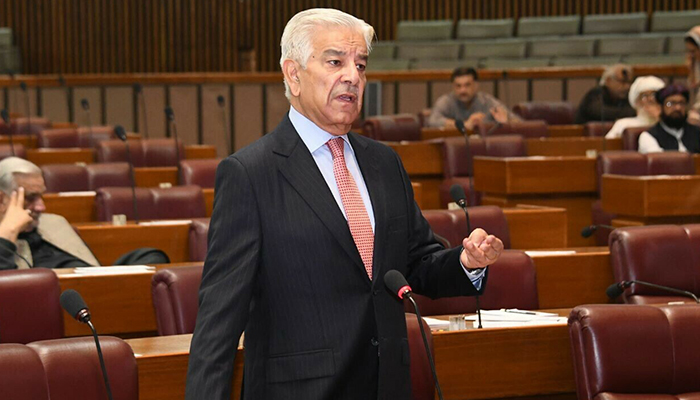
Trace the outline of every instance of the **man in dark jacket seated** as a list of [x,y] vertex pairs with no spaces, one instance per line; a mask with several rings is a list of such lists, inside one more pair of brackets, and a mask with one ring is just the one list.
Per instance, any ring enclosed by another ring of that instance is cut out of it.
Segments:
[[[100,265],[98,261],[67,220],[59,215],[43,213],[46,209],[43,199],[43,195],[46,189],[41,169],[33,163],[17,157],[10,157],[0,161],[0,269],[22,269],[35,267],[54,268],[70,268]],[[157,249],[143,248],[127,253],[114,263],[118,265],[133,265],[167,263],[169,259],[165,253]]]
[[689,90],[681,84],[672,84],[656,92],[656,100],[663,107],[659,122],[647,131],[640,135],[638,143],[638,152],[643,153],[649,153],[667,151],[677,151],[695,153],[700,153],[700,128],[687,122],[687,112],[689,100]]
[[581,101],[575,117],[575,124],[584,124],[588,122],[603,121],[617,121],[618,119],[635,116],[636,112],[629,103],[628,98],[629,89],[634,79],[633,73],[630,66],[622,64],[617,64],[606,68],[602,75],[598,86],[590,90]]

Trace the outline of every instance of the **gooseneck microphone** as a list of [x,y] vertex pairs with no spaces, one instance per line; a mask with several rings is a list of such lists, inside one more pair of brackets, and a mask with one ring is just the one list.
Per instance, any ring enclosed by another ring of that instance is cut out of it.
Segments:
[[474,204],[474,200],[473,195],[474,192],[473,187],[473,178],[474,174],[473,161],[473,156],[471,152],[471,148],[469,140],[469,136],[466,131],[466,129],[463,120],[455,120],[455,125],[458,131],[464,136],[465,140],[466,148],[465,147],[469,171],[471,172],[471,178],[469,181],[469,189],[470,195],[469,204]]
[[[460,207],[464,212],[466,217],[467,231],[467,236],[469,236],[472,232],[469,215],[467,208],[467,205],[465,201],[465,197],[464,189],[458,184],[453,184],[450,189],[450,194],[452,198]],[[478,319],[478,329],[482,328],[481,316],[480,299],[479,295],[475,295],[476,308]]]
[[96,330],[91,322],[91,316],[88,308],[81,295],[76,291],[72,289],[66,289],[61,295],[59,300],[62,307],[66,312],[78,321],[88,325],[92,332],[96,346],[105,385],[108,397],[109,400],[113,400],[113,397],[107,373],[101,348],[98,335]]
[[177,175],[179,178],[181,175],[180,156],[179,147],[179,143],[177,131],[177,127],[174,113],[173,109],[169,105],[164,109],[167,120],[172,124],[173,130],[174,141],[176,157]]
[[136,224],[140,223],[139,222],[139,217],[135,187],[136,186],[134,169],[132,160],[130,152],[130,148],[127,140],[127,136],[125,130],[121,125],[116,125],[114,131],[115,129],[115,134],[120,140],[124,142],[125,146],[126,154],[130,172],[131,180],[132,197],[133,211]]
[[85,98],[84,98],[82,99],[81,100],[81,107],[86,113],[86,114],[88,125],[89,136],[90,148],[94,148],[93,128],[92,126],[89,101]]
[[27,134],[31,134],[31,125],[30,102],[28,88],[26,82],[22,81],[20,83],[20,87],[24,94],[25,105],[25,109],[27,120]]
[[3,109],[1,110],[0,111],[0,115],[2,119],[8,128],[9,144],[10,142],[11,152],[12,156],[15,156],[15,151],[13,139],[13,133],[11,128],[10,130],[10,121],[9,114],[7,110],[8,109]]
[[696,303],[700,303],[700,301],[696,295],[691,292],[664,286],[642,281],[635,280],[623,281],[610,285],[606,290],[606,294],[612,301],[618,297],[628,288],[633,284],[638,285],[644,286],[666,291],[672,293],[678,294],[685,297],[689,297],[693,299]]
[[227,121],[226,115],[225,104],[225,100],[224,96],[220,95],[217,98],[217,103],[221,110],[222,123],[222,127],[224,132],[225,139],[227,146],[227,150],[229,153],[233,152],[230,141],[230,132]]
[[439,398],[441,400],[443,400],[443,397],[436,370],[432,354],[428,343],[419,309],[415,301],[412,297],[412,291],[404,276],[398,270],[389,270],[384,277],[385,284],[390,291],[398,296],[399,299],[408,298],[412,304],[416,312],[416,316],[426,352],[431,368]]
[[149,137],[147,111],[145,99],[142,85],[139,83],[134,83],[133,88],[134,92],[137,97],[137,100],[140,104],[143,116],[144,136],[147,140]]
[[609,225],[603,224],[600,224],[596,225],[591,225],[584,227],[581,231],[581,236],[584,238],[589,238],[597,229],[602,228],[606,228],[611,230],[615,230],[617,228],[616,227]]

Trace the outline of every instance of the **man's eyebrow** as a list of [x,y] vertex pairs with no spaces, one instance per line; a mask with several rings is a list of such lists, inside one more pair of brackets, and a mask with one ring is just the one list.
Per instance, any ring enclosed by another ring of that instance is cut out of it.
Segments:
[[324,56],[342,56],[346,55],[346,52],[334,49],[327,49],[329,50],[325,50],[322,54]]

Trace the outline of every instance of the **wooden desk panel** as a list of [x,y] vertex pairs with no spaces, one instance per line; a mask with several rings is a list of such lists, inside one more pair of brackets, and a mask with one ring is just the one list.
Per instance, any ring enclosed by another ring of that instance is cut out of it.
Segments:
[[[15,145],[20,144],[26,149],[35,149],[37,146],[37,139],[36,135],[29,135],[23,134],[21,135],[13,135],[12,140]],[[0,144],[5,145],[10,145],[10,140],[9,135],[2,135],[0,138]]]
[[607,140],[601,137],[564,137],[562,138],[554,138],[526,139],[528,156],[586,156],[587,150],[594,150],[597,152],[617,150],[622,150],[622,139],[611,139]]
[[217,157],[216,147],[211,145],[185,145],[185,159],[209,159]]
[[423,208],[430,209],[437,209],[441,208],[439,196],[439,187],[443,179],[442,144],[434,142],[390,142],[385,143],[395,150],[400,157],[411,181],[421,185],[422,191],[421,200]]
[[563,208],[540,207],[534,206],[520,206],[512,208],[502,208],[509,227],[511,247],[515,249],[562,248],[567,246],[567,211]]
[[135,180],[137,187],[158,187],[162,183],[168,183],[174,186],[178,186],[178,174],[177,167],[138,167],[134,169]]
[[63,216],[71,223],[83,223],[96,221],[97,218],[95,204],[95,194],[86,192],[79,195],[62,195],[58,193],[47,193],[43,196],[46,207],[46,212]]
[[27,149],[27,160],[28,160],[39,166],[50,164],[67,164],[82,163],[89,164],[94,162],[94,152],[92,149],[78,148],[54,149],[43,148],[39,149]]
[[[437,332],[433,334],[436,367],[445,399],[456,400],[535,396],[566,395],[558,398],[574,398],[575,386],[567,325],[498,329],[467,330],[458,332]],[[191,335],[170,336],[127,340],[136,356],[139,374],[139,392],[141,400],[159,400],[183,398],[188,357]],[[234,368],[232,399],[238,399],[242,380],[244,350],[239,347]],[[478,360],[478,368],[472,368],[473,364]]]
[[681,176],[634,176],[604,175],[602,180],[601,197],[603,210],[623,216],[650,220],[656,217],[700,216],[700,176],[695,175]]
[[151,247],[163,250],[170,258],[171,262],[184,262],[189,261],[189,223],[174,225],[167,225],[147,226],[130,224],[123,226],[114,226],[109,223],[94,223],[90,224],[75,224],[74,227],[78,233],[95,255],[102,265],[112,265],[118,257],[130,251],[144,247]]
[[214,189],[212,188],[204,188],[202,190],[205,202],[206,214],[207,217],[211,217],[213,209],[214,197]]
[[584,132],[584,125],[548,125],[548,132],[551,138],[572,137],[581,137]]

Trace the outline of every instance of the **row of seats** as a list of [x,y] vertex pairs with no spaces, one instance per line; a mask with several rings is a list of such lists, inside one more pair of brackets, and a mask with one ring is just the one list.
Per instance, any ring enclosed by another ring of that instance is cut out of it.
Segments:
[[38,135],[43,130],[51,128],[52,124],[48,118],[40,117],[20,117],[16,118],[12,118],[9,125],[2,121],[0,121],[0,135],[17,134],[23,134]]
[[452,69],[463,66],[491,69],[512,68],[528,68],[552,66],[567,66],[612,64],[622,62],[634,65],[639,64],[659,65],[674,64],[684,64],[684,46],[683,35],[655,34],[643,34],[634,36],[624,35],[611,35],[603,37],[568,37],[564,40],[557,38],[474,40],[465,42],[455,41],[429,42],[379,42],[374,47],[368,68],[375,70],[408,69]]
[[513,36],[526,37],[560,36],[614,34],[637,34],[647,32],[684,32],[696,25],[700,19],[700,9],[689,11],[657,11],[649,17],[646,13],[604,14],[577,15],[546,17],[521,17],[515,22],[512,18],[491,20],[459,20],[455,26],[453,20],[407,21],[398,21],[396,39],[400,41],[434,41],[458,39],[508,38]]
[[[48,194],[49,193],[83,191],[94,191],[107,187],[131,187],[131,180],[128,162],[108,162],[92,164],[53,164],[41,166]],[[181,160],[180,165],[180,172],[179,183],[186,186],[196,185],[202,188],[214,188],[216,169],[220,159],[200,159],[198,160]],[[17,156],[21,156],[21,152],[17,152]],[[3,152],[0,147],[0,156]]]

